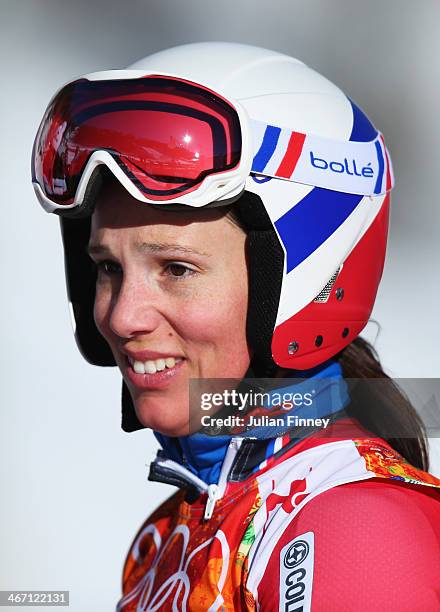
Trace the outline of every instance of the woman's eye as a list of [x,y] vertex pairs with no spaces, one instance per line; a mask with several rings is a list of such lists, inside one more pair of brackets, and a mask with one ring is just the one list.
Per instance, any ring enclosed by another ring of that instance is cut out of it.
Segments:
[[103,260],[105,261],[100,261],[96,263],[96,265],[98,272],[103,273],[108,276],[111,276],[115,274],[119,274],[120,272],[120,268],[119,264],[109,260]]
[[178,263],[169,263],[165,268],[169,276],[176,279],[186,278],[196,273],[193,269],[190,268],[185,265]]

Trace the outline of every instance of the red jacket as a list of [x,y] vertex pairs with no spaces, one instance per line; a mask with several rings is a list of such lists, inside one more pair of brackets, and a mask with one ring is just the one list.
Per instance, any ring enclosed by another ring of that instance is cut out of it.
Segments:
[[[419,611],[428,612],[440,610],[440,480],[410,465],[382,439],[373,436],[352,419],[344,419],[290,447],[282,436],[275,441],[274,454],[242,478],[257,446],[232,440],[220,476],[220,497],[213,506],[211,518],[205,518],[208,496],[204,491],[193,502],[182,488],[157,509],[143,524],[130,548],[123,571],[123,595],[117,607],[122,612],[138,610],[183,611],[232,610],[300,612]],[[173,462],[163,462],[162,468],[173,479]]]

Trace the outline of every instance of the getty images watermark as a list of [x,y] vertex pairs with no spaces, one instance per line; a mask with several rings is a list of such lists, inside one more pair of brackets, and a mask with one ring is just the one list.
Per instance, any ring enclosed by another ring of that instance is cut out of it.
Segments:
[[206,413],[222,407],[233,409],[235,413],[217,416],[217,414],[202,414],[200,418],[201,425],[208,428],[229,427],[282,427],[286,425],[290,427],[306,426],[327,427],[331,418],[308,416],[300,416],[294,412],[293,408],[309,408],[313,406],[313,397],[317,391],[313,390],[303,393],[297,392],[273,393],[251,390],[244,392],[233,389],[220,392],[205,392],[201,394],[200,403],[200,409]]
[[252,429],[257,437],[262,434],[257,430],[263,428],[278,434],[288,430],[304,427],[308,429],[327,428],[332,420],[334,411],[344,409],[344,402],[342,396],[336,404],[331,398],[337,396],[334,388],[338,383],[331,378],[317,381],[290,379],[279,380],[275,379],[198,379],[190,381],[190,420],[191,432],[200,431],[211,435],[222,434],[239,435],[245,433],[252,436]]
[[416,438],[420,433],[416,420],[402,417],[402,396],[415,409],[428,437],[440,437],[440,379],[393,379],[389,378],[359,379],[335,377],[312,378],[255,379],[190,379],[189,433],[199,432],[209,435],[243,435],[253,437],[266,437],[282,435],[287,432],[296,437],[321,429],[322,435],[339,438],[338,428],[333,427],[334,422],[346,417],[359,421],[362,425],[386,438]]

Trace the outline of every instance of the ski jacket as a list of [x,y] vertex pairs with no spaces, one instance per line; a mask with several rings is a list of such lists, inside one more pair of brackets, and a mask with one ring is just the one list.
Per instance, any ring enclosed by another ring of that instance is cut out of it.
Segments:
[[185,611],[342,612],[387,610],[391,612],[440,611],[440,479],[411,465],[384,440],[364,429],[354,418],[342,418],[294,444],[287,434],[271,440],[231,438],[222,464],[218,484],[208,484],[160,450],[150,468],[150,479],[171,483],[181,487],[144,522],[130,547],[123,570],[122,597],[117,608],[119,612],[140,611]]

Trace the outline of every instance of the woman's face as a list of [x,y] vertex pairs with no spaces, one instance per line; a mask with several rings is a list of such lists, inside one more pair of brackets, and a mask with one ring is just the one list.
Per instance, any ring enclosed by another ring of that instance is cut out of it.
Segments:
[[250,364],[250,353],[246,338],[246,320],[248,297],[248,281],[245,254],[245,234],[217,209],[182,212],[162,211],[137,201],[118,185],[112,183],[100,193],[92,219],[89,253],[98,266],[94,315],[98,329],[110,346],[133,399],[137,416],[143,425],[165,434],[175,436],[188,434],[189,408],[189,378],[242,378]]

